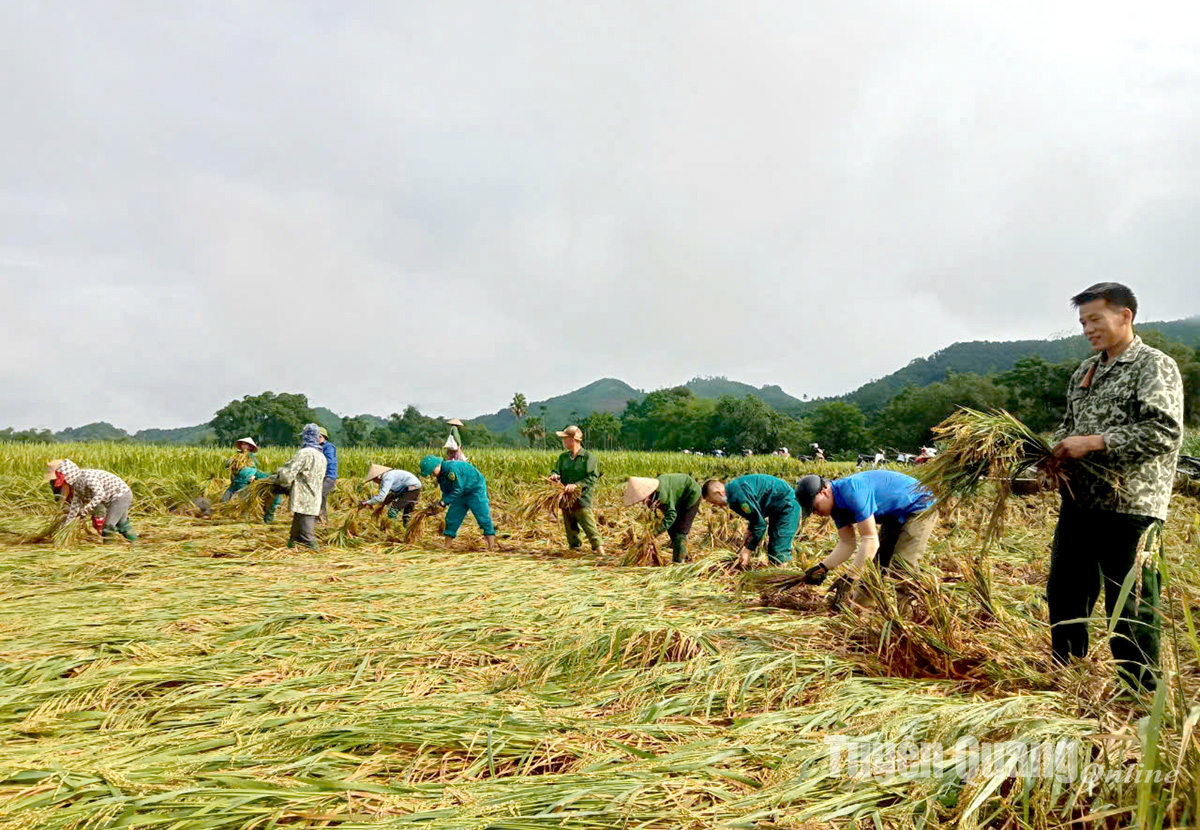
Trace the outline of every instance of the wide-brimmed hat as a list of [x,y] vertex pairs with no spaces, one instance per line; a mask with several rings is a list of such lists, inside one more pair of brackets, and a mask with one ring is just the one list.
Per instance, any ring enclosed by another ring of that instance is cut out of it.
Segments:
[[572,425],[567,427],[562,431],[557,431],[556,434],[559,438],[571,437],[578,440],[583,440],[583,432],[578,426]]
[[447,419],[446,423],[451,426],[462,427],[464,426],[463,422],[457,418]]
[[625,506],[631,506],[641,502],[658,490],[660,483],[657,478],[651,478],[631,476],[628,481],[623,494],[623,502]]
[[234,443],[235,448],[240,444],[248,444],[253,452],[256,452],[260,449],[252,437],[244,437],[236,440]]
[[48,462],[47,467],[47,471],[45,477],[45,481],[52,481],[56,478],[59,468],[63,461],[63,459],[56,459]]
[[391,471],[392,468],[375,463],[371,463],[364,481],[369,482],[381,477],[385,473]]
[[428,455],[421,459],[419,470],[422,476],[429,476],[433,474],[434,470],[442,464],[443,460],[437,456],[433,455]]
[[449,435],[444,445],[444,449],[451,450],[455,450],[459,449],[459,445],[455,440],[453,435]]

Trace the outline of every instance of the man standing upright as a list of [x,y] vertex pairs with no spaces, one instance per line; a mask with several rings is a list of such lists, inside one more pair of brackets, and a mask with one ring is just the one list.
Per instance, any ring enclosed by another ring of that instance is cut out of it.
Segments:
[[[1054,657],[1061,662],[1089,651],[1087,619],[1103,587],[1107,617],[1116,619],[1110,646],[1123,679],[1135,688],[1154,690],[1159,650],[1159,576],[1156,557],[1172,491],[1176,462],[1182,442],[1183,394],[1181,375],[1173,358],[1143,343],[1132,329],[1138,302],[1129,287],[1112,282],[1096,284],[1072,298],[1085,334],[1096,354],[1084,360],[1069,382],[1065,417],[1056,435],[1053,464],[1062,464],[1068,484],[1062,488],[1062,505],[1053,540],[1047,595]],[[1086,457],[1112,469],[1120,480],[1117,485],[1090,475],[1069,461]],[[1136,581],[1121,608],[1117,607],[1123,584],[1133,569]]]
[[579,427],[573,425],[555,434],[563,441],[564,452],[560,454],[550,476],[551,480],[560,481],[568,492],[579,492],[579,499],[574,508],[563,510],[563,522],[568,545],[573,551],[581,546],[580,530],[586,537],[593,550],[600,555],[604,554],[603,544],[598,532],[592,506],[594,490],[600,476],[598,460],[582,447],[583,432]]
[[338,464],[336,448],[329,439],[329,432],[323,427],[319,427],[320,448],[326,460],[326,470],[321,489],[321,500],[319,518],[322,523],[327,522],[327,501],[329,495],[335,487],[338,473]]

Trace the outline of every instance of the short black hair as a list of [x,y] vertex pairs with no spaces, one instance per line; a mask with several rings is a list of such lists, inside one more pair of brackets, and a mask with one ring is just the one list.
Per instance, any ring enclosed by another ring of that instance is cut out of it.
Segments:
[[1072,305],[1077,309],[1084,304],[1100,299],[1104,299],[1109,303],[1120,308],[1129,308],[1136,319],[1138,306],[1136,297],[1130,288],[1122,284],[1114,282],[1102,282],[1088,288],[1071,298]]
[[706,498],[712,490],[714,486],[721,483],[719,479],[707,479],[702,486],[702,497]]

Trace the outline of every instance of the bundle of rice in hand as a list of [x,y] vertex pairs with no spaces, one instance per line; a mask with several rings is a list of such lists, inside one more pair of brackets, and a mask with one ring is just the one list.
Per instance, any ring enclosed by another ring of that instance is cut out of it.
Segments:
[[403,536],[403,543],[412,544],[421,534],[425,523],[430,517],[435,515],[443,509],[440,502],[435,500],[411,515]]
[[212,515],[246,521],[261,521],[268,505],[280,494],[276,480],[273,476],[256,479],[234,495],[229,501],[219,503],[213,506],[211,511]]
[[981,538],[984,550],[1002,533],[1005,508],[1014,480],[1036,467],[1047,488],[1062,487],[1070,491],[1072,476],[1081,474],[1101,479],[1117,489],[1120,480],[1113,470],[1089,458],[1066,462],[1054,459],[1053,446],[1007,411],[995,410],[986,413],[963,407],[932,429],[940,453],[919,467],[916,476],[941,504],[969,502],[977,496],[985,481],[994,480],[998,494],[991,508],[988,525]]
[[532,522],[544,513],[553,519],[557,519],[560,511],[569,511],[578,506],[581,495],[579,488],[569,491],[559,482],[549,479],[544,479],[535,486],[524,489],[515,512],[516,517],[523,522]]
[[65,513],[58,514],[41,530],[22,538],[21,544],[40,544],[50,542],[54,548],[65,548],[74,547],[80,544],[87,538],[88,532],[83,520],[79,518],[68,520]]
[[804,583],[804,573],[791,569],[768,568],[755,571],[744,572],[739,579],[738,586],[739,590],[758,593],[760,604],[765,607],[772,607],[805,612],[830,610],[829,600],[818,588]]

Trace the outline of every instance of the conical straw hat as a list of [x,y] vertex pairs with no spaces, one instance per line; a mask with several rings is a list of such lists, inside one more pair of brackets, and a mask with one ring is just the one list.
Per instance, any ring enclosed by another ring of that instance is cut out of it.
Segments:
[[364,480],[368,482],[381,477],[384,473],[389,472],[392,468],[380,464],[372,463],[369,468],[365,479]]
[[630,477],[623,494],[623,502],[625,506],[631,506],[644,500],[659,489],[660,481],[656,478]]
[[253,452],[258,452],[259,448],[253,438],[249,437],[246,437],[238,439],[234,442],[235,446],[240,443],[248,444]]
[[460,419],[456,418],[453,418],[446,421],[447,424],[452,426],[463,427],[464,425]]
[[47,468],[48,467],[45,478],[48,481],[53,481],[55,478],[63,459],[56,459],[48,462]]

